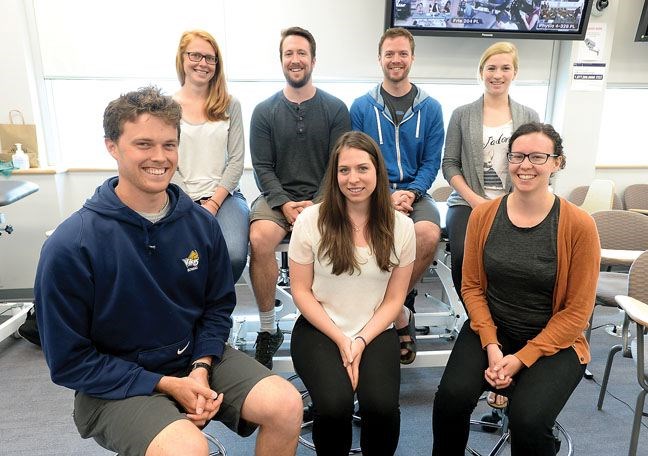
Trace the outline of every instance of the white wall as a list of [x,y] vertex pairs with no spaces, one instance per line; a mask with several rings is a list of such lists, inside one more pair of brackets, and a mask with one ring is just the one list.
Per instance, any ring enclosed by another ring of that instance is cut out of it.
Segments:
[[[223,49],[228,77],[237,81],[282,79],[278,58],[279,31],[287,26],[300,25],[312,31],[318,42],[315,81],[340,79],[377,81],[380,76],[377,60],[377,42],[383,28],[383,3],[375,0],[283,0],[279,1],[189,0],[182,2],[171,0],[114,0],[108,2],[77,0],[34,0],[40,13],[37,19],[42,30],[40,41],[88,57],[83,74],[116,77],[175,78],[172,62],[180,33],[188,28],[204,28],[213,32]],[[566,140],[569,167],[560,173],[556,188],[561,195],[595,177],[609,178],[615,181],[619,190],[631,183],[645,181],[646,170],[609,169],[596,170],[594,164],[601,122],[602,93],[573,92],[570,86],[570,69],[577,44],[565,42],[555,47],[552,41],[516,40],[522,58],[519,82],[549,81],[551,61],[558,50],[561,55],[556,82],[558,93],[555,108],[549,115]],[[109,173],[76,173],[28,177],[42,186],[39,192],[2,210],[17,229],[13,236],[0,236],[0,288],[30,286],[44,233],[79,206]],[[30,40],[28,14],[32,11],[32,0],[0,0],[0,53],[3,57],[3,70],[0,74],[0,122],[6,122],[8,109],[22,109],[27,121],[38,124],[41,139],[52,132],[43,126],[39,106],[48,102],[37,95],[43,91],[42,74],[64,76],[71,71],[68,59],[47,56],[42,62],[37,46]],[[591,20],[608,24],[608,48],[604,51],[609,63],[609,82],[616,84],[648,84],[648,43],[633,43],[634,35],[643,0],[612,1],[602,17]],[[411,75],[417,81],[474,79],[479,55],[493,40],[469,38],[417,37],[416,62]],[[73,11],[81,16],[71,24],[76,32],[73,39],[64,38],[59,32]],[[257,192],[248,170],[241,184],[250,202]],[[129,74],[115,74],[111,63],[116,59],[130,61]],[[98,47],[95,36],[111,36],[110,45]]]

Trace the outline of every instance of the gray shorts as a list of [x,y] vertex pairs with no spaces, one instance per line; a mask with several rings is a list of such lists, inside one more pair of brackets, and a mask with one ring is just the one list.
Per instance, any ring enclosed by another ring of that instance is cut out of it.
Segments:
[[[96,398],[79,392],[75,395],[74,408],[74,421],[82,438],[94,438],[98,444],[109,450],[117,452],[122,456],[135,455],[144,455],[151,442],[162,430],[175,421],[186,418],[179,404],[166,395],[157,393],[150,396],[135,396],[120,400],[108,400]],[[273,373],[246,354],[226,345],[221,362],[213,367],[211,386],[216,392],[224,393],[223,402],[214,419],[222,422],[232,430],[242,436],[250,436],[258,425],[245,421],[241,416],[242,406],[251,389],[260,381]]]
[[410,216],[414,223],[422,221],[428,221],[440,226],[440,217],[439,212],[432,197],[425,193],[418,202],[414,203],[413,210],[410,214]]
[[250,223],[251,223],[257,220],[269,220],[274,222],[284,229],[286,231],[292,231],[292,226],[286,219],[281,210],[277,209],[272,209],[268,204],[266,198],[262,195],[260,195],[252,202],[250,212]]

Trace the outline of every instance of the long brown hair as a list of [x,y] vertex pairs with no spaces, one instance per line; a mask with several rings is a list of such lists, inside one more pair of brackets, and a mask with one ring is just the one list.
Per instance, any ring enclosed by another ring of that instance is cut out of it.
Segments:
[[206,31],[200,30],[191,30],[183,33],[179,43],[176,58],[176,68],[178,79],[181,85],[184,85],[186,77],[183,65],[189,43],[195,38],[200,38],[210,43],[214,50],[217,61],[214,75],[209,82],[208,91],[208,97],[205,103],[205,113],[208,120],[213,121],[227,120],[228,116],[226,111],[231,98],[227,90],[226,81],[224,72],[222,55],[214,37]]
[[323,196],[318,219],[318,228],[321,234],[321,241],[318,250],[318,258],[331,264],[333,274],[340,275],[345,272],[350,275],[361,268],[355,253],[355,247],[353,241],[353,229],[347,213],[347,202],[339,187],[337,175],[339,158],[342,151],[347,148],[356,148],[368,153],[376,170],[376,187],[371,196],[368,222],[365,228],[365,235],[370,248],[375,256],[378,267],[386,272],[398,264],[391,261],[391,253],[395,254],[394,237],[395,213],[388,188],[389,183],[385,166],[379,147],[371,137],[359,131],[352,131],[344,134],[337,140],[331,155],[323,183],[324,187]]

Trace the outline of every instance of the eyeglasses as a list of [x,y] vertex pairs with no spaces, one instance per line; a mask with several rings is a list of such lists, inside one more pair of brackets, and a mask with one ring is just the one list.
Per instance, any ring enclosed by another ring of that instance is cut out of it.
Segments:
[[548,161],[549,157],[559,157],[555,154],[550,154],[535,152],[528,154],[517,152],[508,152],[507,155],[507,159],[510,163],[515,164],[521,164],[525,158],[528,158],[529,162],[536,165],[544,165]]
[[215,65],[218,61],[217,57],[213,55],[207,55],[197,52],[186,52],[187,55],[190,61],[195,62],[199,62],[204,58],[206,63],[210,65]]

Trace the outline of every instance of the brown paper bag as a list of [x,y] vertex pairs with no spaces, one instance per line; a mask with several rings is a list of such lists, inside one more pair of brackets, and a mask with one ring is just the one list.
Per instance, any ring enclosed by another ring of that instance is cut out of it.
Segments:
[[[0,161],[10,161],[15,151],[15,144],[20,143],[24,152],[28,155],[31,168],[39,168],[37,136],[36,135],[36,129],[34,124],[25,124],[24,118],[22,112],[18,110],[11,110],[9,113],[10,124],[0,124],[0,157]],[[14,122],[16,117],[19,121],[19,123]]]

